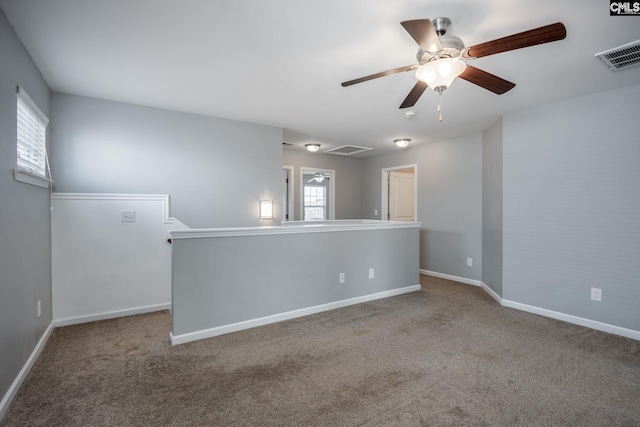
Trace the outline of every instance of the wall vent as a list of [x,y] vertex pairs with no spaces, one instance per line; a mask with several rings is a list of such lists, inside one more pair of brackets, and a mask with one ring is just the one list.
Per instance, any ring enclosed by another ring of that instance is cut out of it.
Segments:
[[640,40],[634,42],[612,49],[599,53],[595,55],[608,65],[611,70],[619,70],[631,67],[640,64]]
[[330,154],[334,154],[339,155],[348,156],[356,154],[367,151],[373,150],[372,148],[366,147],[357,146],[349,145],[345,145],[340,147],[339,147],[325,151],[325,153]]

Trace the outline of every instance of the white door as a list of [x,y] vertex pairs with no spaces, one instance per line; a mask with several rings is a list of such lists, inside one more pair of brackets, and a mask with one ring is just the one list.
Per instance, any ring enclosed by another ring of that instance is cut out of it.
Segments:
[[411,222],[415,221],[414,214],[415,210],[414,201],[414,174],[412,173],[390,171],[389,176],[388,186],[389,192],[388,219],[392,221],[402,221]]

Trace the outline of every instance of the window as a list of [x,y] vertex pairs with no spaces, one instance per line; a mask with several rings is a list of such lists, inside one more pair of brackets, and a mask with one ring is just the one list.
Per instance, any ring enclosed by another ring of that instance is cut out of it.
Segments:
[[322,220],[326,220],[326,188],[323,186],[314,186],[304,185],[304,221]]
[[49,186],[49,181],[46,176],[46,128],[48,124],[48,119],[37,106],[34,101],[30,98],[22,88],[18,88],[17,101],[17,159],[15,175],[16,180],[44,187]]

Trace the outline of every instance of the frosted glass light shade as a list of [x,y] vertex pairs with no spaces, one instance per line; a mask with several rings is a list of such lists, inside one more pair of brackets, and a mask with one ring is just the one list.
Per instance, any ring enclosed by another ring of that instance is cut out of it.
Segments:
[[260,203],[260,218],[263,219],[273,219],[273,202],[270,200],[261,200]]
[[305,148],[306,147],[308,151],[313,152],[317,152],[320,148],[320,144],[312,143],[308,144],[305,144]]
[[406,138],[398,138],[400,139],[396,139],[393,141],[397,147],[404,148],[408,146],[411,140],[412,139]]
[[447,89],[456,77],[460,75],[466,68],[465,62],[459,59],[447,58],[439,59],[423,65],[416,71],[416,78],[427,83],[429,87],[436,91],[441,91]]

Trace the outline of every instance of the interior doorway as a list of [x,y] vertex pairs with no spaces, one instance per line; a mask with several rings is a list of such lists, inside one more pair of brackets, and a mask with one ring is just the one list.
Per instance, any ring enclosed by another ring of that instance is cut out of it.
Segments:
[[294,166],[283,166],[283,175],[282,180],[283,188],[282,211],[282,221],[289,221],[293,220],[293,199],[294,177],[293,170],[294,172]]
[[331,220],[335,219],[335,170],[321,169],[306,167],[300,167],[300,174],[301,184],[300,205],[301,219],[305,221],[310,221]]
[[417,220],[417,165],[413,164],[382,169],[382,220],[413,222]]

